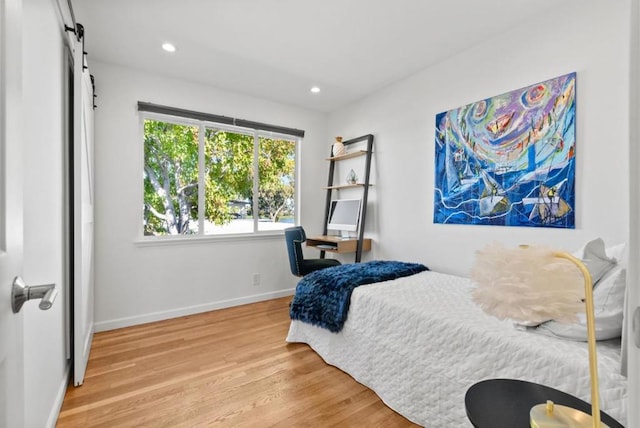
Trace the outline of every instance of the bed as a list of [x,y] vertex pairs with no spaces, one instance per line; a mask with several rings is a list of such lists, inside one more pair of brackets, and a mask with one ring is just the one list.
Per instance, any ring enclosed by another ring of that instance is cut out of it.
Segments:
[[[590,388],[587,343],[569,341],[517,329],[511,321],[502,321],[485,314],[470,298],[470,279],[431,271],[424,271],[405,277],[361,286],[352,290],[347,318],[339,332],[335,333],[307,322],[292,320],[286,341],[306,343],[328,363],[348,373],[357,381],[373,390],[388,406],[417,424],[429,427],[470,427],[464,408],[464,395],[469,387],[479,381],[491,378],[510,378],[530,381],[553,387],[590,402]],[[620,339],[598,341],[598,362],[601,409],[622,423],[626,424],[627,383],[620,366]]]

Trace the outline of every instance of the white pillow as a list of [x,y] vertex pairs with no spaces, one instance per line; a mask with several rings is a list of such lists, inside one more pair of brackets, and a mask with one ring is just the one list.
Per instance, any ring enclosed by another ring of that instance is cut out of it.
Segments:
[[[607,246],[605,249],[606,255],[610,258],[614,258],[618,262],[622,262],[626,254],[626,243],[625,242],[612,246]],[[572,255],[578,258],[582,257],[586,243],[578,250],[572,253]]]
[[607,255],[604,242],[601,238],[597,238],[591,241],[590,241],[579,251],[573,254],[577,258],[581,259],[589,271],[592,279],[594,287],[600,279],[611,269],[614,267],[617,262],[616,258],[612,258]]
[[613,258],[618,262],[620,263],[620,262],[624,261],[625,252],[626,248],[626,243],[622,243],[614,246],[608,247],[605,250],[608,257]]
[[[621,266],[616,266],[599,281],[593,291],[594,299],[595,331],[596,340],[606,340],[620,337],[622,331],[626,281],[626,269]],[[550,321],[540,325],[537,329],[538,332],[565,339],[580,341],[587,341],[586,314],[578,314],[579,322],[570,324]]]

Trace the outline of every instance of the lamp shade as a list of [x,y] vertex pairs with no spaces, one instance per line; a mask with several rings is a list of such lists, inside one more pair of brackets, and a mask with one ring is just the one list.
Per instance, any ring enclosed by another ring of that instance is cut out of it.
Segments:
[[556,257],[555,252],[548,248],[535,246],[523,246],[519,248],[509,249],[498,243],[493,243],[478,252],[471,273],[471,277],[476,286],[472,293],[473,299],[484,311],[500,319],[511,319],[524,324],[538,324],[552,319],[565,322],[577,322],[576,314],[585,311],[583,300],[585,296],[583,284],[584,278],[579,269],[569,260]]

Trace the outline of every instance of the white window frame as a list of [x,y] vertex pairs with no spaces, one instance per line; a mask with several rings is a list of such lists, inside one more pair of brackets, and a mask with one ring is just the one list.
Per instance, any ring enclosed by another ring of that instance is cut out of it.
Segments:
[[[299,163],[302,137],[250,128],[218,123],[204,120],[188,118],[159,113],[142,111],[139,114],[139,159],[140,171],[144,170],[145,155],[144,122],[148,120],[162,121],[179,125],[199,127],[198,167],[198,233],[191,235],[168,235],[154,236],[144,235],[144,208],[141,202],[138,214],[138,236],[135,244],[142,246],[153,245],[195,243],[206,241],[214,241],[218,242],[244,240],[269,239],[283,236],[282,230],[259,230],[259,215],[253,215],[253,233],[204,234],[204,209],[205,188],[199,184],[204,182],[205,161],[204,148],[205,128],[213,128],[254,137],[253,169],[257,171],[259,162],[259,138],[263,137],[290,141],[295,144],[294,189],[294,222],[291,226],[299,224],[300,176],[299,171],[300,167]],[[259,193],[259,179],[258,174],[254,174],[253,191],[253,212],[258,214],[258,198],[254,196]],[[144,202],[144,178],[138,182],[138,201]]]

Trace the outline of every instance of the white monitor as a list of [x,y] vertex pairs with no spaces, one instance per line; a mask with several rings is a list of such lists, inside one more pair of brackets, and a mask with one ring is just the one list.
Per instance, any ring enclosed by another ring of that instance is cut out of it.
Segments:
[[329,216],[327,227],[328,230],[336,230],[340,231],[343,238],[349,238],[349,232],[356,232],[358,229],[361,207],[361,199],[339,199],[337,200],[332,200],[330,205]]

